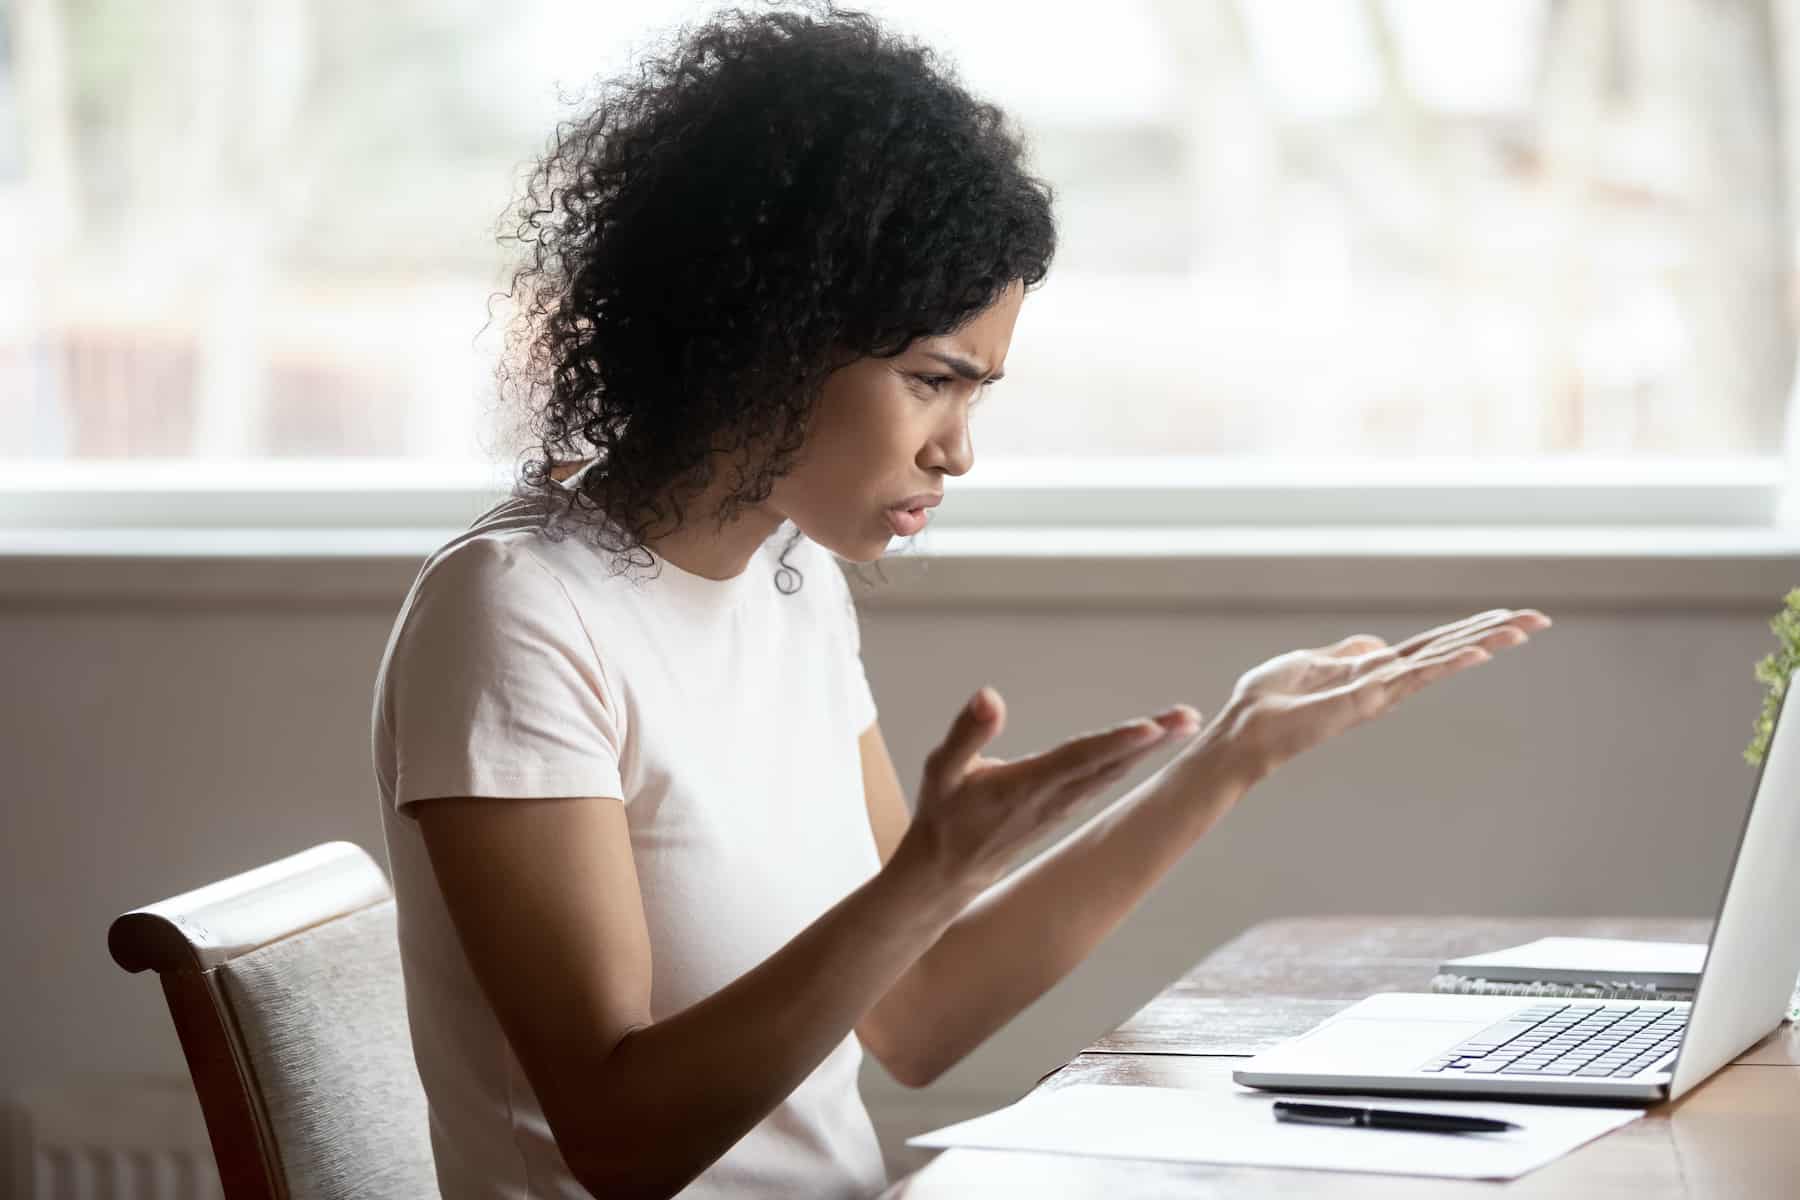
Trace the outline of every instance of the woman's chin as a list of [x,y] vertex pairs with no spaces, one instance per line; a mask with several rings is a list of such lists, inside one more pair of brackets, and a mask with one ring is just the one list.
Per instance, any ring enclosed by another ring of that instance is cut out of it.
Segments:
[[841,560],[862,565],[874,563],[886,555],[888,546],[894,535],[885,529],[879,533],[859,533],[848,536],[822,537],[809,533],[809,537]]

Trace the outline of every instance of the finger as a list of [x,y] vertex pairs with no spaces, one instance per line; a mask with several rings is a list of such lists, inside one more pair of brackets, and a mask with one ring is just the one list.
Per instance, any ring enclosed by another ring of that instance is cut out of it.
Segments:
[[1494,609],[1472,615],[1444,625],[1412,635],[1391,647],[1397,657],[1410,656],[1439,639],[1458,635],[1481,626],[1503,620],[1512,610]]
[[1387,683],[1386,700],[1390,706],[1428,685],[1460,671],[1491,661],[1492,652],[1478,645],[1465,645],[1438,653],[1418,657],[1409,661],[1405,668]]
[[1103,774],[1127,771],[1145,758],[1175,741],[1189,737],[1198,732],[1204,723],[1198,711],[1182,703],[1150,718],[1161,728],[1163,735],[1149,738],[1125,751],[1122,755],[1104,761],[1074,775],[1070,782],[1079,783]]
[[1434,658],[1472,647],[1478,647],[1491,653],[1523,644],[1530,636],[1514,625],[1503,623],[1499,625],[1476,629],[1457,636],[1441,639],[1422,649],[1408,659],[1400,660],[1396,665],[1402,668],[1420,660]]
[[1198,726],[1192,729],[1170,731],[1169,735],[1151,739],[1125,753],[1066,779],[1059,786],[1056,794],[1063,802],[1074,803],[1115,782],[1130,772],[1159,751],[1198,731]]
[[1406,643],[1361,654],[1345,654],[1339,659],[1344,665],[1332,681],[1354,682],[1360,679],[1378,675],[1396,676],[1422,659],[1456,651],[1468,646],[1478,646],[1490,652],[1511,647],[1528,639],[1528,635],[1514,625],[1503,622],[1499,624],[1474,625],[1461,634],[1443,635],[1427,645],[1407,650]]
[[1383,670],[1366,673],[1336,688],[1318,693],[1310,701],[1314,703],[1343,705],[1343,724],[1336,727],[1333,732],[1374,718],[1423,686],[1447,675],[1488,661],[1492,654],[1478,646],[1466,646],[1454,650],[1403,660]]
[[1492,651],[1478,645],[1463,645],[1413,656],[1376,678],[1386,702],[1392,703],[1432,682],[1460,670],[1487,662],[1492,658]]
[[1441,648],[1437,643],[1449,644],[1455,639],[1484,633],[1489,630],[1503,627],[1513,627],[1525,632],[1533,632],[1549,626],[1550,620],[1535,609],[1518,610],[1496,609],[1480,613],[1456,622],[1414,635],[1393,647],[1394,657],[1409,657],[1430,648],[1434,651]]
[[924,767],[927,778],[940,785],[952,784],[965,773],[979,750],[996,736],[1004,723],[1004,703],[995,689],[984,685],[965,705],[954,720],[945,740],[926,756]]
[[1167,735],[1164,727],[1151,718],[1141,718],[1095,733],[1077,737],[1049,750],[1015,760],[998,769],[1006,775],[1041,786],[1051,786],[1071,780],[1161,741]]
[[1551,621],[1534,610],[1525,610],[1512,618],[1493,625],[1475,628],[1458,636],[1442,639],[1420,651],[1419,655],[1431,655],[1472,645],[1477,646],[1492,652],[1520,645],[1529,640],[1531,634],[1548,627]]
[[1072,792],[1075,798],[1087,795],[1118,780],[1157,752],[1166,748],[1181,735],[1172,734],[1166,737],[1154,739],[1118,758],[1113,759],[1085,773],[1077,775],[1064,782],[1061,787]]
[[1190,705],[1184,704],[1176,704],[1150,718],[1161,726],[1167,733],[1179,737],[1196,732],[1205,724],[1201,713]]

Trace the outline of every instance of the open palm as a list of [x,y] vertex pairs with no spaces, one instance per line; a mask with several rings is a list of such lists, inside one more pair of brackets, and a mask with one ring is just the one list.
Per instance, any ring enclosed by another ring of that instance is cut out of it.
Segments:
[[1420,633],[1392,646],[1374,635],[1355,634],[1329,646],[1291,651],[1271,659],[1240,677],[1220,717],[1247,749],[1259,778],[1310,747],[1388,711],[1399,701],[1438,679],[1489,660],[1494,651],[1518,645],[1553,622],[1538,610],[1495,609]]

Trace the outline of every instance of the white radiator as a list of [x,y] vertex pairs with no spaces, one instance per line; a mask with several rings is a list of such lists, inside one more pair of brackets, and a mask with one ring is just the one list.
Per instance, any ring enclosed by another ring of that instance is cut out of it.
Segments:
[[197,1100],[187,1078],[156,1076],[85,1076],[17,1090],[5,1099],[5,1161],[0,1183],[8,1185],[2,1194],[22,1200],[223,1200],[220,1183]]

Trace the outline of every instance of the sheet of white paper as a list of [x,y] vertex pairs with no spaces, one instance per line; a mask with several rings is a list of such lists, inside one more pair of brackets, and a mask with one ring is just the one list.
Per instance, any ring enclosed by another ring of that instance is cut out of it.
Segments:
[[1035,1095],[1006,1108],[908,1139],[908,1145],[930,1148],[965,1147],[1237,1165],[1256,1165],[1482,1179],[1512,1179],[1556,1159],[1590,1140],[1642,1117],[1643,1109],[1387,1097],[1287,1096],[1301,1101],[1486,1116],[1521,1124],[1520,1131],[1454,1135],[1412,1131],[1303,1125],[1276,1121],[1271,1110],[1278,1094],[1232,1086],[1205,1090],[1082,1084]]
[[1570,937],[1547,937],[1503,950],[1446,960],[1445,966],[1468,968],[1487,966],[1507,966],[1585,971],[1597,977],[1626,976],[1636,973],[1701,974],[1709,944]]

